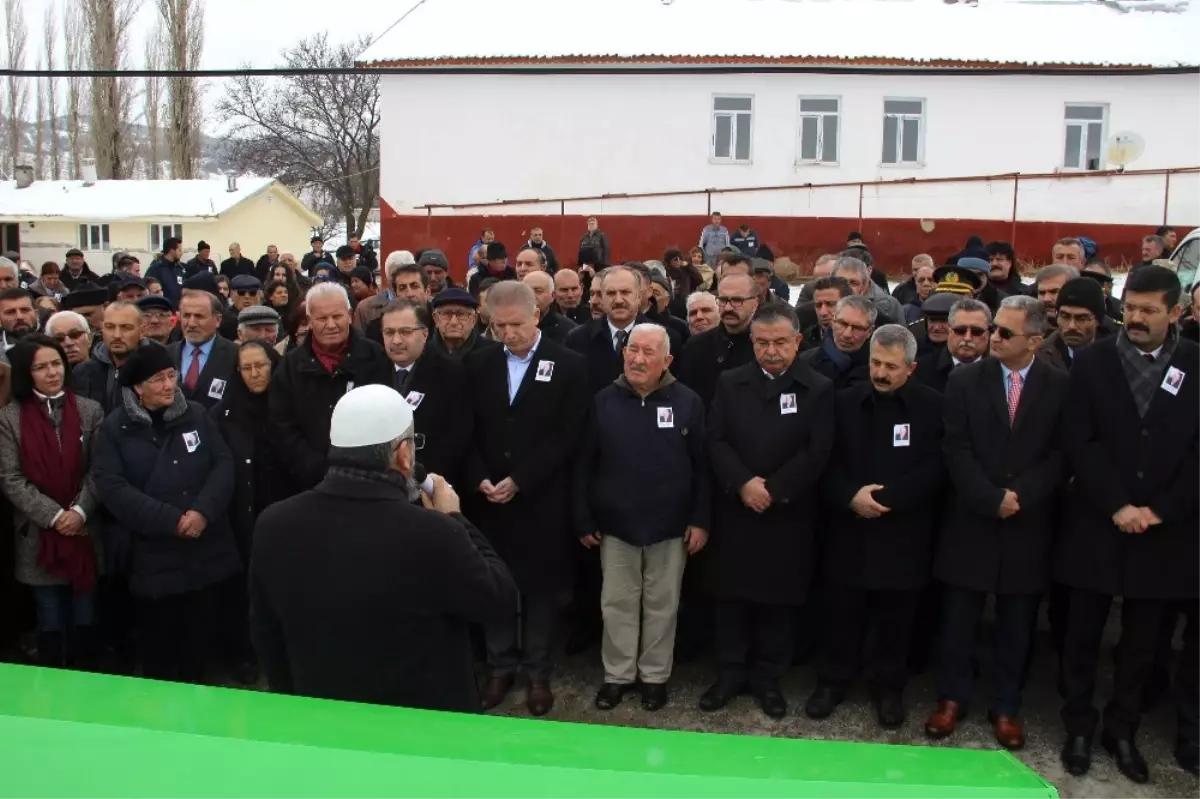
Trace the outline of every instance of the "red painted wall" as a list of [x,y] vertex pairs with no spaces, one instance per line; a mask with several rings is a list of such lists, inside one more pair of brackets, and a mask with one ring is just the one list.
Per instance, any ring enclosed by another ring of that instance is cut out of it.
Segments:
[[[1141,237],[1153,232],[1153,227],[1138,225],[1105,225],[1059,222],[1017,222],[1015,238],[1011,222],[984,220],[937,220],[933,231],[925,232],[917,219],[876,219],[826,218],[759,217],[746,219],[778,258],[786,256],[806,269],[819,255],[842,250],[848,231],[861,231],[877,266],[892,274],[907,273],[913,256],[923,252],[932,255],[936,263],[961,250],[969,236],[978,235],[986,242],[994,240],[1013,241],[1020,259],[1040,264],[1049,261],[1052,244],[1062,237],[1081,235],[1092,238],[1112,266],[1140,261]],[[447,253],[455,279],[462,279],[468,267],[468,254],[483,227],[493,228],[499,241],[507,245],[511,261],[533,226],[540,226],[562,265],[575,265],[580,237],[586,230],[586,216],[399,216],[382,202],[382,251],[436,247]],[[675,245],[685,250],[697,244],[707,216],[605,216],[601,217],[601,229],[609,235],[614,261],[661,259],[664,250]],[[731,231],[743,218],[726,219]]]

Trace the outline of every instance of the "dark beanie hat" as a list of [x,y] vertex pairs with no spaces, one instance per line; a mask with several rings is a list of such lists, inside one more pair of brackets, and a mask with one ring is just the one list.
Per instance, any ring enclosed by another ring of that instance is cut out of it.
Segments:
[[221,299],[221,296],[215,276],[208,270],[202,270],[184,280],[182,284],[182,289],[187,289],[205,291]]
[[371,272],[366,266],[357,266],[349,271],[348,276],[350,278],[357,278],[363,283],[367,285],[374,285],[374,280]]
[[1105,298],[1101,284],[1094,280],[1082,277],[1072,279],[1065,283],[1059,293],[1056,303],[1057,307],[1061,308],[1066,306],[1084,308],[1092,312],[1098,320],[1105,316],[1106,308]]
[[486,245],[486,256],[487,260],[507,259],[507,252],[504,244],[498,241],[494,241]]
[[144,341],[130,356],[120,370],[119,377],[120,386],[131,387],[142,383],[165,370],[175,368],[175,363],[167,349],[157,342],[149,341]]

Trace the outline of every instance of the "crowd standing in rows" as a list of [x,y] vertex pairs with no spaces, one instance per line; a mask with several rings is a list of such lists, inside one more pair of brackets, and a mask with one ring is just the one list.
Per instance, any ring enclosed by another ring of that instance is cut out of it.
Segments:
[[[996,606],[985,716],[1001,746],[1022,748],[1021,698],[1043,600],[1058,656],[1066,770],[1079,776],[1089,769],[1095,732],[1127,778],[1150,779],[1135,741],[1141,714],[1171,680],[1166,665],[1179,618],[1186,620],[1176,676],[1177,762],[1195,774],[1200,741],[1197,650],[1199,287],[1185,289],[1164,256],[1175,244],[1173,230],[1149,235],[1118,300],[1110,270],[1088,238],[1061,239],[1027,285],[1011,245],[974,239],[941,266],[922,253],[893,291],[857,232],[843,251],[818,258],[794,305],[757,231],[713,216],[693,249],[667,248],[661,260],[612,264],[609,238],[591,217],[571,269],[536,229],[514,255],[487,229],[469,252],[466,287],[456,285],[442,250],[393,251],[383,263],[356,238],[329,254],[318,237],[301,259],[272,247],[254,263],[234,243],[219,267],[202,241],[188,262],[176,238],[146,270],[129,254],[98,277],[75,249],[34,275],[0,258],[1,408],[0,489],[8,502],[3,641],[15,640],[30,609],[38,663],[201,683],[219,666],[234,681],[305,695],[462,711],[496,708],[521,680],[533,716],[552,710],[555,643],[569,607],[568,653],[599,644],[605,677],[593,701],[606,711],[635,691],[648,712],[666,706],[674,661],[709,648],[717,671],[699,706],[713,712],[747,692],[769,718],[789,713],[780,681],[797,658],[814,657],[818,681],[803,710],[817,720],[834,714],[855,680],[867,679],[880,726],[903,725],[909,675],[932,665],[939,699],[924,728],[933,739],[953,735],[973,697],[975,635],[989,597]],[[1101,638],[1114,596],[1123,598],[1112,697],[1101,715],[1094,698]],[[472,650],[487,666],[480,686],[471,668]]]

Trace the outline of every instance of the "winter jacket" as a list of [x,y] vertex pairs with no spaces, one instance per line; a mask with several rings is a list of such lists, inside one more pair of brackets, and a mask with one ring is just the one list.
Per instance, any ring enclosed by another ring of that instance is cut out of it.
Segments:
[[95,345],[90,359],[73,368],[70,376],[72,388],[78,396],[87,398],[100,404],[106,415],[122,405],[121,388],[117,380],[119,370],[112,362],[110,354],[106,346],[102,341],[98,341]]
[[698,246],[704,250],[706,262],[711,266],[715,266],[717,257],[720,251],[731,244],[730,235],[725,226],[709,224],[703,229]]
[[730,239],[730,245],[747,257],[756,257],[761,243],[758,233],[754,230],[750,229],[743,235],[740,229],[734,233]]
[[540,250],[546,259],[546,272],[552,276],[559,270],[559,264],[555,252],[547,242],[543,241],[540,246],[530,240],[526,242],[526,246]]
[[218,268],[214,261],[209,258],[201,259],[198,255],[185,263],[184,267],[186,277],[191,277],[201,272],[206,271],[214,275],[218,273]]
[[78,276],[72,274],[68,266],[63,266],[60,275],[60,279],[65,286],[70,290],[74,290],[76,287],[85,283],[97,283],[99,278],[90,268],[85,261]]
[[703,403],[697,394],[677,381],[667,372],[656,389],[644,398],[636,394],[623,375],[593,398],[592,419],[577,464],[573,507],[575,532],[580,537],[597,532],[613,536],[633,546],[644,547],[682,536],[689,525],[709,530],[709,467],[705,452]]
[[595,252],[597,264],[592,266],[602,267],[612,265],[611,258],[612,257],[609,239],[606,233],[597,230],[593,232],[587,232],[581,238],[579,247],[581,251],[587,248],[591,249]]
[[255,263],[242,255],[237,258],[230,257],[222,261],[219,272],[222,275],[232,278],[242,275],[254,276],[255,272]]
[[154,262],[147,271],[145,276],[159,281],[163,290],[163,295],[171,302],[173,307],[178,308],[182,292],[182,285],[187,276],[186,269],[180,261],[171,261],[163,258]]
[[306,253],[301,262],[301,271],[310,277],[312,276],[314,271],[319,263],[325,263],[332,267],[336,265],[333,255],[329,252],[323,251],[319,255],[310,251]]
[[[103,421],[93,457],[93,477],[98,496],[112,517],[103,533],[105,548],[131,548],[130,587],[134,596],[156,598],[186,594],[223,581],[240,572],[241,565],[226,515],[233,489],[234,472],[230,450],[200,404],[188,402],[177,388],[173,402],[156,425],[131,388],[122,391],[122,404]],[[188,510],[198,511],[208,523],[198,538],[184,538],[175,531],[182,516]]]

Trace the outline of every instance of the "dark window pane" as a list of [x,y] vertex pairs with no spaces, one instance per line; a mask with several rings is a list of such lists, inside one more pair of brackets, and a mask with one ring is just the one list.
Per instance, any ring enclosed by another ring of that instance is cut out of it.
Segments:
[[1067,106],[1066,115],[1066,119],[1083,120],[1102,120],[1104,113],[1103,107],[1095,106]]
[[736,155],[736,160],[750,160],[751,128],[751,114],[739,114],[737,117],[737,125],[735,141]]
[[718,158],[730,158],[732,131],[732,118],[727,115],[718,115],[716,119],[716,130],[715,139],[714,156]]
[[885,100],[885,113],[896,114],[907,114],[920,115],[923,111],[923,103],[919,101],[889,100]]
[[714,110],[719,111],[748,111],[752,110],[752,98],[723,97],[714,98]]
[[913,119],[904,119],[902,131],[902,161],[908,163],[915,163],[919,161],[919,120]]
[[1087,165],[1087,169],[1094,170],[1101,169],[1101,148],[1103,144],[1102,137],[1102,125],[1098,122],[1088,123],[1087,130],[1086,153]]
[[801,99],[801,111],[805,113],[837,113],[839,102],[837,99]]
[[823,147],[821,161],[833,163],[837,161],[837,147],[838,117],[832,115],[823,117],[823,134],[822,141]]
[[801,129],[801,160],[817,160],[818,129],[819,118],[809,116],[802,118]]
[[79,241],[78,245],[80,249],[88,249],[88,226],[81,224],[79,227]]
[[885,117],[884,122],[883,145],[883,163],[890,164],[897,163],[897,141],[898,119],[894,117]]
[[1077,168],[1081,166],[1080,161],[1080,156],[1082,140],[1082,126],[1076,125],[1068,125],[1066,131],[1066,138],[1064,160],[1064,167],[1069,168]]
[[101,249],[107,251],[109,248],[110,241],[109,236],[109,225],[101,225],[100,229],[102,246]]

